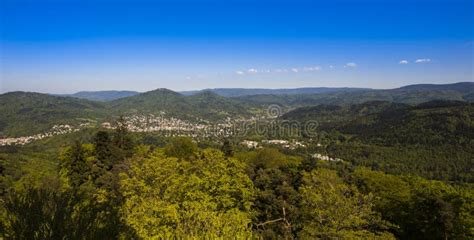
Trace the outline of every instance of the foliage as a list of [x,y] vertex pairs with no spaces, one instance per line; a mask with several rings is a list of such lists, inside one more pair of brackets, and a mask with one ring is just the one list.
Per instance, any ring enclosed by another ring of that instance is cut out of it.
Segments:
[[385,231],[389,223],[382,221],[380,215],[373,211],[373,196],[360,194],[357,189],[349,185],[345,184],[335,171],[323,169],[319,169],[303,175],[303,184],[299,190],[301,197],[301,230],[298,237],[305,239],[387,239],[394,238],[391,234]]
[[30,188],[23,192],[14,192],[8,196],[3,204],[4,210],[4,215],[2,220],[3,236],[8,239],[114,239],[118,238],[119,234],[120,223],[115,222],[109,215],[111,209],[106,205],[88,201],[84,201],[84,197],[71,191],[61,192],[57,190],[47,188],[35,189]]
[[[309,144],[308,148],[292,150],[265,147],[253,150],[240,148],[233,144],[241,139],[229,138],[219,142],[211,139],[205,141],[181,137],[171,139],[155,134],[129,133],[123,118],[119,118],[114,131],[89,129],[44,139],[24,146],[0,147],[0,239],[126,239],[171,238],[343,239],[474,239],[474,195],[471,184],[474,149],[473,104],[454,101],[433,101],[413,106],[391,102],[373,101],[360,104],[326,105],[301,108],[284,115],[282,119],[305,122],[317,120],[323,135],[316,137],[301,136]],[[172,109],[167,115],[190,118],[224,119],[233,115],[246,116],[252,109],[241,99],[226,99],[209,92],[191,96],[184,96],[168,90],[161,89],[154,91],[105,103],[24,93],[1,94],[0,100],[18,101],[0,108],[11,115],[0,117],[0,126],[15,133],[46,128],[48,124],[67,119],[73,122],[83,117],[97,118],[125,113],[158,113]],[[428,86],[413,86],[395,91],[359,91],[308,96],[279,96],[287,107],[323,102],[335,104],[375,99],[412,103],[437,97],[459,99],[472,90],[458,89],[446,91]],[[343,162],[323,162],[309,157],[316,152],[343,159]],[[15,131],[39,120],[39,125],[24,131]],[[255,139],[266,138],[256,133]],[[446,182],[427,180],[440,179]]]
[[193,141],[192,139],[184,137],[178,137],[173,139],[165,146],[164,151],[165,155],[169,157],[174,157],[180,159],[187,159],[196,158],[195,154],[197,151],[197,146]]
[[352,176],[354,183],[358,186],[361,191],[375,196],[375,209],[381,213],[384,219],[397,225],[397,228],[392,229],[396,236],[405,239],[471,239],[474,235],[474,221],[474,208],[473,203],[474,191],[470,188],[457,188],[438,181],[429,181],[416,177],[400,177],[360,168],[354,172]]
[[447,180],[458,182],[473,182],[472,170],[474,151],[474,105],[470,103],[447,101],[433,101],[414,106],[384,102],[370,102],[347,106],[320,106],[298,109],[283,116],[284,119],[301,121],[301,125],[310,120],[319,122],[318,132],[326,133],[318,141],[327,143],[325,150],[329,155],[349,161],[355,165],[371,167],[376,170],[386,171],[395,174],[410,174],[422,176],[431,179]]
[[158,151],[145,158],[134,159],[128,173],[122,175],[121,183],[123,194],[126,199],[123,209],[125,222],[135,230],[140,237],[145,238],[247,238],[251,235],[250,226],[250,210],[253,194],[252,183],[244,171],[245,165],[232,158],[225,159],[222,153],[215,150],[207,149],[197,154],[199,159],[167,157]]

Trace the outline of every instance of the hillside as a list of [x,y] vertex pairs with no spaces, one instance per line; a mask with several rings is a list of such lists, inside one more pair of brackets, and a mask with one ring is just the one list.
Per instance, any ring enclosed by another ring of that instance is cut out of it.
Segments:
[[404,104],[385,101],[370,101],[361,104],[347,105],[321,105],[306,107],[297,108],[281,116],[281,119],[288,120],[293,120],[305,122],[310,120],[322,123],[334,123],[351,121],[360,117],[366,116],[386,111],[408,108],[408,105]]
[[224,120],[229,117],[233,119],[244,117],[250,117],[255,109],[247,104],[244,104],[233,99],[229,99],[210,92],[204,92],[191,96],[185,96],[167,89],[159,89],[107,102],[101,102],[69,97],[54,96],[46,94],[23,92],[13,92],[0,95],[0,136],[7,136],[12,137],[23,136],[45,132],[55,125],[64,124],[77,124],[89,121],[95,121],[103,119],[112,120],[120,115],[143,114],[164,114],[168,117],[174,117],[193,121],[200,119],[212,121]]
[[25,92],[12,92],[0,95],[0,135],[17,136],[21,136],[46,131],[56,124],[77,124],[88,119],[96,119],[105,115],[106,111],[105,105],[101,103],[81,99],[53,96],[45,94]]
[[423,103],[415,106],[397,103],[378,101],[366,102],[361,104],[347,105],[322,105],[298,108],[283,115],[280,119],[304,122],[313,121],[319,122],[322,129],[327,130],[336,129],[345,134],[351,135],[355,139],[372,144],[385,145],[414,145],[419,144],[424,145],[447,144],[466,144],[472,142],[474,138],[474,104],[460,101],[445,101],[440,100]]
[[311,120],[320,122],[318,133],[325,133],[320,140],[328,144],[324,150],[330,155],[349,161],[356,165],[365,166],[395,174],[416,175],[432,179],[447,180],[461,182],[474,182],[472,173],[474,162],[474,104],[456,101],[432,101],[414,106],[384,102],[372,102],[347,106],[322,106],[300,108],[289,112],[281,118],[304,122]]
[[227,117],[231,117],[235,118],[245,116],[250,116],[250,111],[249,107],[235,100],[226,98],[210,92],[204,92],[190,96],[185,96],[173,91],[166,89],[158,89],[156,90],[147,92],[134,96],[113,101],[108,104],[112,112],[116,114],[126,114],[149,113],[158,114],[163,112],[168,116],[194,120],[197,118],[208,120],[221,120]]
[[359,118],[355,121],[349,122],[339,129],[343,132],[354,135],[365,142],[384,145],[395,145],[399,144],[408,145],[414,145],[465,144],[472,144],[474,147],[474,104],[461,102],[449,101],[434,101],[421,104],[413,107],[385,110],[373,116],[368,116]]

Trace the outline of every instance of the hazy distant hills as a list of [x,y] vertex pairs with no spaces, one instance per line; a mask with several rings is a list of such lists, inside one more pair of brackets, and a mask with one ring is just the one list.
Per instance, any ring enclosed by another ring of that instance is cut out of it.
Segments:
[[284,106],[298,107],[325,104],[339,105],[344,104],[352,104],[363,103],[369,101],[385,101],[410,104],[417,104],[430,101],[437,100],[473,101],[474,97],[474,82],[460,82],[460,83],[436,85],[430,84],[411,85],[395,89],[379,90],[374,89],[368,90],[363,90],[351,92],[338,92],[315,94],[285,94],[281,95],[269,94],[255,95],[242,97],[238,97],[239,100],[255,104],[269,105],[270,104],[277,104]]
[[179,92],[185,95],[192,95],[197,94],[203,92],[212,92],[225,97],[238,97],[254,95],[270,94],[275,95],[281,95],[288,94],[286,95],[303,94],[319,94],[324,93],[347,92],[353,92],[367,90],[371,90],[368,88],[346,88],[348,87],[340,88],[335,88],[319,87],[317,88],[305,88],[283,89],[261,89],[255,88],[251,89],[243,88],[222,88],[208,89],[193,91],[187,91]]
[[458,82],[460,83],[446,84],[420,84],[410,85],[399,88],[397,89],[400,90],[420,91],[435,90],[446,90],[457,91],[463,93],[473,93],[474,91],[474,82]]
[[[211,92],[224,97],[233,98],[250,103],[259,104],[277,104],[295,106],[300,106],[320,104],[345,104],[358,103],[375,100],[384,101],[390,101],[414,104],[438,99],[474,101],[474,83],[470,82],[461,82],[452,84],[422,84],[410,85],[398,88],[392,89],[348,88],[328,88],[324,87],[312,88],[279,89],[237,88],[220,88],[191,91],[175,92],[185,96],[190,96],[202,93]],[[111,101],[143,94],[135,91],[112,91],[84,91],[71,94],[60,95],[96,101]]]
[[140,94],[139,92],[133,91],[119,91],[112,90],[108,91],[83,91],[72,94],[62,94],[59,96],[76,97],[74,98],[86,99],[96,101],[110,101],[122,98],[134,96]]
[[[207,92],[211,92],[224,97],[237,97],[253,95],[270,94],[278,95],[285,94],[316,94],[323,93],[346,92],[352,92],[364,90],[371,90],[367,88],[328,88],[322,87],[320,88],[306,88],[284,89],[258,89],[236,88],[223,88],[209,89],[190,91],[185,91],[177,92],[183,95],[188,96],[194,95]],[[60,94],[57,96],[63,96],[72,97],[91,100],[96,101],[111,101],[123,98],[134,96],[140,94],[140,92],[132,91],[122,91],[111,90],[107,91],[82,91],[72,94]]]

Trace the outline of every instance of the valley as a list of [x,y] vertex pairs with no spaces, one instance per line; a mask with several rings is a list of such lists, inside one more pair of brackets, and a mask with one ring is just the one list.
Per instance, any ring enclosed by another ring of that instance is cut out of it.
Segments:
[[[220,90],[233,97],[223,96],[208,90],[185,95],[164,88],[113,100],[91,100],[43,94],[18,92],[0,95],[2,114],[0,118],[2,136],[0,140],[1,196],[15,193],[42,194],[29,187],[40,184],[67,186],[68,190],[56,193],[62,199],[73,199],[63,194],[93,193],[92,200],[107,199],[98,206],[111,209],[118,196],[138,196],[149,187],[176,189],[168,197],[181,198],[180,191],[207,195],[217,190],[207,189],[208,184],[220,189],[218,195],[233,199],[234,204],[253,204],[251,208],[229,205],[229,214],[246,214],[250,209],[259,215],[243,217],[257,224],[237,233],[264,236],[304,236],[304,232],[296,227],[290,231],[280,222],[262,230],[259,224],[285,217],[287,224],[306,224],[305,209],[313,199],[303,190],[310,187],[325,192],[318,184],[339,184],[343,188],[352,188],[351,193],[366,197],[376,194],[377,198],[370,201],[371,207],[368,214],[389,214],[375,219],[382,230],[370,232],[381,239],[406,238],[419,234],[419,230],[410,228],[411,224],[426,225],[408,221],[397,213],[399,207],[415,218],[430,216],[410,211],[426,204],[427,199],[436,198],[444,205],[452,207],[451,214],[459,214],[469,208],[466,204],[457,205],[453,197],[469,203],[472,198],[474,155],[474,104],[464,97],[472,93],[472,84],[462,83],[462,90],[454,91],[458,84],[441,87],[415,87],[411,90],[384,91],[361,89],[287,95],[288,89],[274,95],[262,95],[236,96],[240,90]],[[111,221],[123,221],[137,230],[145,228],[132,213],[139,210],[127,199],[121,206],[124,215],[109,213],[107,224]],[[468,236],[469,217],[459,215],[451,220],[461,227],[449,231],[454,236]],[[199,198],[184,197],[178,201],[195,204],[229,204],[208,196],[210,203],[204,202]],[[347,197],[345,190],[333,196],[350,208],[361,205]],[[149,206],[156,200],[167,202],[157,193],[151,192],[153,198],[140,198],[140,205]],[[161,179],[161,174],[174,176],[161,184],[148,182],[152,178]],[[120,232],[129,231],[106,224],[100,231]],[[342,206],[335,207],[333,202],[327,202],[324,209],[340,211]],[[183,208],[179,214],[184,217],[189,211],[199,215],[202,211]],[[435,224],[431,222],[428,226],[433,236],[437,236]],[[251,191],[248,200],[244,194],[236,197],[235,192]],[[155,233],[147,231],[139,233],[143,239]],[[446,194],[424,193],[425,188]],[[136,181],[146,188],[137,191]],[[336,221],[344,220],[331,213],[328,213]],[[386,226],[384,221],[389,221],[398,227]],[[90,211],[104,212],[89,205]],[[84,170],[74,170],[80,162]],[[83,209],[81,213],[99,217]],[[147,216],[158,221],[164,217]],[[391,202],[393,197],[397,198],[401,203]],[[172,227],[165,231],[174,232],[176,228]],[[384,184],[394,185],[387,190]],[[86,185],[92,186],[92,190],[86,190]],[[212,227],[220,228],[217,221]],[[400,196],[391,191],[401,191]],[[158,211],[168,211],[160,206]],[[229,215],[235,220],[239,215]],[[200,165],[197,171],[192,165]],[[195,187],[198,182],[207,183]],[[163,223],[154,223],[163,226],[170,226]],[[78,234],[72,228],[70,234]],[[223,211],[215,209],[213,214]],[[359,212],[346,214],[366,214]]]

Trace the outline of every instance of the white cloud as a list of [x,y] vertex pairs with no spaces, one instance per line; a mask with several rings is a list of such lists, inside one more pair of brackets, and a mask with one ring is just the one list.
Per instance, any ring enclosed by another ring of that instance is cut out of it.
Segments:
[[414,62],[417,63],[426,63],[431,62],[431,59],[427,58],[423,58],[425,59],[418,59]]
[[317,66],[315,67],[304,67],[303,70],[307,72],[310,72],[317,71],[321,70],[321,67]]
[[345,67],[348,67],[353,68],[357,67],[357,64],[353,62],[350,62],[346,64]]
[[193,78],[189,76],[186,77],[187,80],[191,80]]
[[335,67],[333,65],[329,65],[329,68],[332,69]]
[[297,73],[300,71],[296,68],[292,68],[291,71]]
[[407,64],[410,63],[406,60],[402,60],[398,63],[401,64]]
[[252,69],[248,69],[247,72],[250,73],[258,73],[258,70],[256,69],[250,68]]
[[240,75],[244,75],[244,72],[242,71],[235,71],[236,74]]

